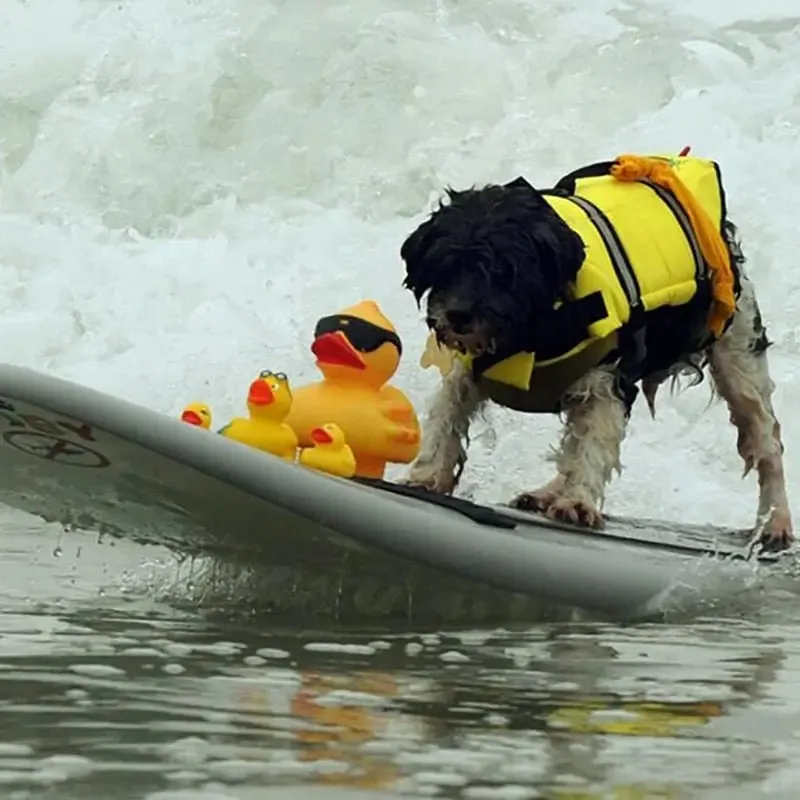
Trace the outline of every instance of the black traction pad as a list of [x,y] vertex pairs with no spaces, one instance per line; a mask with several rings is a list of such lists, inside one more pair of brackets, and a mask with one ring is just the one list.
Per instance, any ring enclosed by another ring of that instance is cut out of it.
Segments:
[[[539,513],[513,510],[510,514],[460,498],[433,492],[424,488],[393,483],[378,479],[356,477],[350,480],[367,487],[399,495],[454,511],[478,524],[512,531],[526,522],[543,525],[547,528],[572,532],[590,536],[602,535],[631,545],[696,555],[703,554],[726,558],[748,560],[755,557],[762,561],[777,561],[781,554],[753,542],[749,532],[710,525],[680,524],[657,520],[629,518],[624,516],[606,515],[607,527],[601,531],[586,529],[564,521],[547,519]],[[725,544],[720,547],[720,537]]]
[[479,524],[506,529],[514,529],[519,526],[516,521],[490,508],[476,504],[464,499],[438,493],[419,487],[393,483],[377,479],[360,477],[351,479],[357,483],[373,488],[408,497],[455,511]]

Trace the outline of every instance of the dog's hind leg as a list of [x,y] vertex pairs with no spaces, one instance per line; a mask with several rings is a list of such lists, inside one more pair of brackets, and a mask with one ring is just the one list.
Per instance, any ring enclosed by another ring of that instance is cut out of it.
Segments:
[[422,431],[422,441],[420,453],[406,475],[400,482],[409,485],[420,486],[436,492],[451,493],[456,487],[467,459],[468,436],[470,424],[485,402],[486,397],[473,380],[470,371],[457,359],[450,372],[443,378],[440,386],[433,398]]
[[541,489],[519,495],[511,504],[517,508],[544,512],[551,518],[598,527],[603,523],[600,509],[604,500],[605,490],[614,470],[621,471],[620,451],[627,425],[627,408],[617,391],[614,367],[599,367],[592,370],[571,386],[563,402],[565,424],[560,446],[555,457],[558,470],[557,476]]
[[745,464],[744,474],[755,468],[758,474],[759,498],[756,526],[763,527],[763,540],[776,547],[787,547],[794,539],[785,483],[781,430],[772,405],[773,382],[770,377],[766,352],[769,344],[752,282],[742,274],[740,295],[737,305],[737,314],[725,334],[710,347],[709,367],[716,389],[728,405],[731,421],[738,431],[737,449]]

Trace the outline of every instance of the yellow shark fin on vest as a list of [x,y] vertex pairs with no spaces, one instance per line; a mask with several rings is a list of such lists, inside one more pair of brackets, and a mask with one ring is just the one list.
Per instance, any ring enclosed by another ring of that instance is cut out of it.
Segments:
[[420,360],[420,365],[422,369],[427,369],[433,366],[437,368],[443,377],[448,375],[452,369],[456,355],[454,352],[440,345],[432,332],[428,337],[423,353]]
[[483,377],[491,380],[500,382],[524,391],[529,390],[535,362],[534,354],[526,352],[520,352],[493,365],[483,372]]
[[[490,380],[501,382],[524,391],[529,389],[535,363],[535,357],[533,353],[522,352],[511,356],[493,365],[483,372],[482,376]],[[467,369],[471,369],[473,357],[469,355],[458,353],[443,346],[438,343],[434,334],[429,334],[419,365],[424,369],[436,367],[443,377],[451,372],[456,359],[461,361]]]

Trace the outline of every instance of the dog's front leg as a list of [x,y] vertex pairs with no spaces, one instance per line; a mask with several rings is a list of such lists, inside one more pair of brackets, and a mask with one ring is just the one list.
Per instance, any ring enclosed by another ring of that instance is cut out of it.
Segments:
[[450,493],[455,489],[467,459],[468,434],[471,421],[487,399],[472,379],[470,371],[457,359],[451,370],[444,378],[431,403],[423,428],[420,454],[401,483],[423,487],[440,493]]
[[604,500],[605,490],[614,470],[621,472],[620,451],[626,428],[628,409],[616,390],[616,376],[613,368],[599,367],[588,373],[571,387],[563,402],[565,424],[559,448],[555,456],[558,472],[555,478],[539,490],[520,494],[511,504],[517,508],[544,512],[550,518],[602,528],[603,521],[600,509]]
[[759,497],[756,525],[762,529],[762,539],[779,550],[789,546],[795,539],[787,494],[783,459],[784,447],[781,436],[781,429],[772,402],[774,386],[769,370],[766,352],[769,344],[752,282],[743,273],[736,315],[727,332],[712,347],[710,353],[710,371],[717,389],[728,405],[731,421],[738,430],[738,451],[745,464],[745,475],[755,466],[758,475]]

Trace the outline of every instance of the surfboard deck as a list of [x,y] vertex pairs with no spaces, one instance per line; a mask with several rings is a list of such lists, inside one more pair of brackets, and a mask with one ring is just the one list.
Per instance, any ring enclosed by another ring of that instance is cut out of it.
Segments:
[[748,531],[611,516],[600,533],[501,506],[487,506],[380,481],[338,479],[294,465],[124,400],[24,368],[0,364],[0,502],[63,526],[165,547],[183,554],[213,557],[257,570],[274,583],[275,609],[326,606],[341,614],[343,602],[375,614],[382,609],[379,596],[398,613],[407,614],[411,596],[441,605],[473,603],[484,609],[529,609],[530,602],[566,604],[611,614],[625,613],[650,601],[705,556],[773,563],[779,556],[753,553]]

